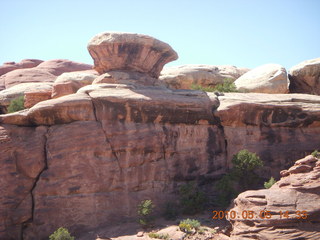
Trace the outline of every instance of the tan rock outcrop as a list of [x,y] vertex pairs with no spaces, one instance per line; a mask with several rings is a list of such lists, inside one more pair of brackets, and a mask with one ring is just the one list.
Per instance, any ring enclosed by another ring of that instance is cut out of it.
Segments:
[[90,72],[84,72],[86,71],[82,72],[70,72],[61,74],[55,81],[53,85],[52,96],[52,98],[57,98],[66,95],[74,93],[80,88],[87,85],[90,85],[96,77],[98,76]]
[[51,99],[52,90],[40,90],[42,91],[33,90],[34,91],[29,91],[24,93],[24,107],[26,108],[30,108],[36,104],[43,101]]
[[269,94],[247,93],[225,93],[224,96],[219,96],[220,106],[214,114],[220,119],[228,145],[227,152],[230,167],[232,156],[242,149],[247,149],[258,154],[265,163],[264,171],[261,174],[268,179],[272,175],[275,177],[279,177],[278,173],[284,168],[288,167],[292,164],[290,156],[302,157],[307,153],[319,148],[320,138],[319,131],[320,133],[320,97],[311,95],[301,94]]
[[35,82],[54,82],[57,76],[61,75],[62,73],[69,72],[79,71],[90,70],[92,69],[92,65],[61,59],[52,60],[46,61],[41,63],[35,67],[28,68],[24,69],[19,69],[12,71],[0,76],[0,90],[4,88],[9,88],[20,83]]
[[65,59],[56,59],[52,60],[49,60],[42,63],[37,66],[37,70],[38,69],[44,70],[55,76],[58,76],[62,74],[62,73],[79,71],[90,70],[91,70],[93,66],[89,64],[81,63]]
[[40,83],[47,82],[53,82],[56,78],[56,76],[43,69],[38,69],[37,67],[35,68],[19,69],[9,72],[8,73],[1,76],[0,79],[4,80],[5,88],[7,89],[21,83],[42,82]]
[[[296,162],[295,165],[288,170],[290,174],[282,178],[269,189],[242,192],[234,201],[234,207],[229,210],[234,212],[233,217],[229,219],[233,226],[231,234],[231,239],[237,240],[254,239],[309,239],[315,240],[320,238],[320,223],[319,219],[320,213],[320,190],[320,160],[310,155]],[[247,213],[251,211],[249,219]]]
[[290,92],[297,93],[302,93],[315,94],[320,95],[320,58],[315,58],[317,59],[313,59],[305,61],[304,61],[295,66],[291,68],[289,72],[290,84]]
[[171,67],[167,67],[163,69],[159,78],[161,80],[165,83],[167,87],[174,89],[191,89],[193,84],[198,85],[205,87],[214,87],[218,84],[223,83],[225,79],[229,79],[233,80],[233,81],[237,79],[249,70],[245,68],[238,68],[234,66],[223,65],[219,66],[205,65],[181,65],[183,66]]
[[18,69],[27,68],[32,68],[37,66],[44,61],[36,59],[23,59],[25,60],[21,60],[19,63],[11,62],[5,63],[1,66],[0,67],[0,76],[7,73],[8,72]]
[[9,105],[12,100],[20,96],[25,96],[23,95],[27,92],[33,91],[38,92],[50,92],[50,96],[51,95],[52,87],[52,83],[48,82],[49,83],[43,82],[45,83],[40,82],[36,83],[32,82],[28,83],[21,83],[13,86],[13,87],[0,91],[0,106],[6,109]]
[[95,36],[88,42],[88,49],[90,54],[94,60],[94,69],[101,74],[114,70],[125,70],[146,73],[152,77],[158,78],[162,69],[165,64],[178,58],[177,54],[169,45],[150,36],[140,34],[113,32],[105,32],[107,33],[102,33]]
[[286,70],[285,68],[278,64],[266,64],[253,69],[246,73],[239,78],[234,82],[236,86],[239,91],[249,92],[262,93],[288,93],[289,89],[289,82]]

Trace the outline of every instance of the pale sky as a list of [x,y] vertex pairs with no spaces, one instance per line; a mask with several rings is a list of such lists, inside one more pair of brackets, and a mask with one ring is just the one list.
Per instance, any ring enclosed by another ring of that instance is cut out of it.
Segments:
[[26,58],[33,58],[45,60],[62,58],[92,64],[93,62],[87,50],[87,43],[95,34],[108,31],[130,32],[150,35],[170,44],[179,55],[179,59],[169,65],[195,64],[230,65],[252,68],[268,63],[277,63],[289,68],[305,60],[320,57],[320,0],[210,0],[157,0],[91,0],[87,1],[81,0],[0,0],[0,33],[0,64],[7,61],[19,61]]

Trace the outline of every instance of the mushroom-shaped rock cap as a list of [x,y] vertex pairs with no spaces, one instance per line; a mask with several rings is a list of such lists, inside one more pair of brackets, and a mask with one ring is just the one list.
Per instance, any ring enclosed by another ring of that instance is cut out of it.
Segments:
[[162,69],[165,64],[178,58],[177,53],[167,44],[152,37],[146,35],[130,33],[112,32],[105,32],[97,35],[90,40],[88,44],[88,49],[90,54],[94,60],[94,69],[101,74],[113,70],[127,70],[146,73],[152,77],[158,78]]

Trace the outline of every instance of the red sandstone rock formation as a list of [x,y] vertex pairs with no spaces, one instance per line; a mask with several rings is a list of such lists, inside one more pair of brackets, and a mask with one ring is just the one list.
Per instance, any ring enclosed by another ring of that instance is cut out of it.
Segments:
[[[280,239],[284,240],[299,239],[309,239],[315,240],[320,239],[320,167],[320,160],[310,155],[295,162],[294,166],[287,170],[287,174],[269,189],[242,192],[234,201],[234,207],[229,210],[234,212],[229,219],[233,226],[231,234],[231,239],[237,240],[256,239]],[[247,214],[250,210],[253,217],[249,219]]]
[[1,66],[0,67],[0,76],[7,73],[8,72],[18,69],[27,68],[32,68],[37,66],[44,61],[40,60],[34,59],[25,59],[23,60],[22,60],[18,63],[13,62],[9,62],[5,63]]
[[[57,228],[63,225],[78,234],[85,230],[96,227],[109,221],[115,221],[136,216],[136,206],[143,199],[153,199],[159,206],[172,197],[179,184],[189,180],[203,179],[207,181],[217,178],[227,170],[232,154],[243,148],[257,152],[265,163],[265,172],[269,175],[271,169],[281,169],[291,163],[290,154],[301,155],[318,147],[320,140],[320,96],[300,95],[235,94],[227,94],[218,97],[214,94],[200,91],[182,90],[171,90],[161,86],[161,81],[156,78],[164,63],[175,55],[170,49],[171,55],[164,58],[151,68],[129,66],[125,60],[116,72],[109,69],[107,74],[99,77],[95,84],[80,88],[76,93],[40,102],[29,109],[17,113],[0,115],[0,174],[4,188],[1,189],[0,208],[5,209],[0,216],[0,239],[17,239],[23,234],[24,240],[45,238]],[[133,51],[130,43],[117,45],[124,59],[134,59],[133,63],[138,63],[137,52]],[[104,45],[99,54],[107,59],[115,56],[103,54]],[[132,41],[142,43],[145,39]],[[149,45],[140,49],[150,49]]]
[[101,74],[114,70],[123,70],[134,71],[148,74],[152,77],[158,78],[162,69],[165,64],[178,58],[177,53],[167,44],[152,37],[146,35],[129,33],[109,32],[96,35],[92,38],[88,44],[88,49],[90,54],[94,60],[95,70]]
[[295,93],[302,93],[315,94],[320,95],[320,80],[319,82],[320,74],[320,58],[315,58],[317,59],[313,59],[302,62],[295,66],[291,68],[289,72],[290,84],[290,92]]

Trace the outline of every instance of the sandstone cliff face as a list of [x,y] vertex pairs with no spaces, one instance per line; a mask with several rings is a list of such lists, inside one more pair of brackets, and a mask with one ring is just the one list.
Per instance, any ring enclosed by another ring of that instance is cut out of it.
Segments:
[[[171,90],[164,87],[156,77],[165,62],[172,60],[172,56],[163,54],[158,66],[134,73],[125,66],[123,70],[114,70],[98,68],[105,73],[90,85],[80,88],[77,93],[41,102],[27,110],[12,114],[0,115],[0,173],[4,188],[1,189],[0,205],[2,210],[0,217],[0,239],[47,239],[49,234],[62,225],[79,235],[84,230],[96,227],[109,221],[117,221],[136,216],[136,205],[145,198],[152,199],[159,207],[174,195],[175,191],[180,184],[190,180],[206,181],[218,178],[230,167],[230,160],[233,154],[244,148],[258,153],[266,164],[265,173],[269,178],[271,171],[278,171],[290,165],[294,159],[319,147],[320,139],[320,97],[307,95],[229,94],[217,97],[215,94],[188,90]],[[168,49],[166,45],[158,45],[157,51],[161,53]],[[105,64],[104,59],[96,58],[97,67]],[[117,48],[126,49],[123,42]],[[141,56],[140,52],[135,52],[133,56]]]

